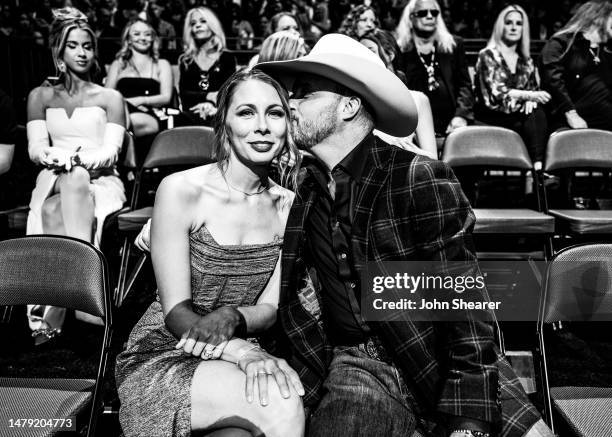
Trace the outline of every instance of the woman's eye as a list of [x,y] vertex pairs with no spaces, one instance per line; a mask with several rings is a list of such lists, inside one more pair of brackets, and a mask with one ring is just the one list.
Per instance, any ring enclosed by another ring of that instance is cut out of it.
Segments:
[[269,115],[275,118],[281,118],[285,116],[285,115],[284,111],[278,110],[273,110],[269,112]]
[[249,116],[253,115],[253,111],[251,110],[242,110],[237,114],[242,117]]

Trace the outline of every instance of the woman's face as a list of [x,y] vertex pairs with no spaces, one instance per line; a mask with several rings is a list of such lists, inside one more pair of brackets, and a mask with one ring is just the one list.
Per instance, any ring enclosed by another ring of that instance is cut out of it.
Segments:
[[153,41],[153,33],[151,28],[146,24],[137,20],[131,27],[129,31],[129,40],[131,44],[132,49],[138,52],[143,53],[148,53],[151,48]]
[[209,26],[205,17],[199,11],[195,11],[192,15],[189,24],[191,28],[192,35],[195,40],[209,40],[212,36],[212,31]]
[[279,20],[276,27],[275,32],[280,31],[289,31],[294,33],[299,34],[299,27],[296,21],[290,16],[284,14]]
[[280,152],[284,146],[287,134],[287,115],[283,108],[281,99],[274,87],[256,79],[251,79],[237,85],[227,111],[226,124],[231,147],[231,154],[247,165],[268,165]]
[[415,8],[412,13],[411,16],[413,27],[420,31],[427,32],[435,32],[437,28],[437,18],[440,13],[440,11],[436,4],[433,0],[422,0],[417,2]]
[[360,43],[366,47],[378,56],[380,57],[378,46],[375,42],[369,39],[362,39],[361,38]]
[[94,45],[90,35],[88,32],[82,29],[73,29],[67,36],[62,59],[65,63],[67,70],[72,71],[78,74],[83,74],[88,72],[93,65],[95,60]]
[[358,18],[356,25],[356,32],[358,37],[360,37],[367,32],[371,30],[376,28],[376,18],[372,9],[368,9],[361,14]]
[[502,40],[506,43],[511,45],[516,44],[521,40],[523,28],[523,23],[522,14],[517,11],[512,11],[507,13],[504,20],[504,25],[503,29]]
[[612,13],[608,18],[606,24],[606,31],[604,37],[604,39],[605,41],[612,40]]

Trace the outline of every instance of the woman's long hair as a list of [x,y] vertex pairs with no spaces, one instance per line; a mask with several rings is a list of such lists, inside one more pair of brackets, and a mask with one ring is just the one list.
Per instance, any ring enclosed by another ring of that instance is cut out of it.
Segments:
[[179,61],[185,65],[192,63],[200,48],[193,37],[191,22],[195,14],[199,13],[204,17],[209,28],[212,34],[210,47],[213,52],[220,53],[226,48],[226,38],[221,23],[213,11],[206,7],[197,7],[189,10],[185,18],[183,32],[183,45],[184,49],[183,54],[179,57]]
[[94,63],[89,73],[90,77],[95,75],[99,70],[99,66],[97,60],[97,40],[94,32],[88,23],[87,18],[82,12],[72,6],[59,9],[53,9],[54,20],[51,27],[50,36],[50,41],[52,56],[57,73],[64,82],[68,89],[70,86],[70,76],[60,69],[67,41],[68,36],[72,30],[79,29],[88,33],[91,39],[94,55]]
[[153,60],[153,62],[157,62],[159,59],[159,53],[160,41],[156,31],[150,23],[140,18],[138,18],[129,22],[125,27],[122,33],[122,46],[115,58],[120,61],[122,65],[122,68],[126,68],[133,55],[131,44],[130,30],[136,23],[143,23],[150,29],[152,36],[152,42],[148,54]]
[[510,5],[503,9],[498,16],[494,25],[492,33],[487,45],[487,48],[496,48],[500,46],[504,31],[505,21],[508,14],[512,12],[518,12],[521,16],[523,22],[522,29],[522,34],[517,49],[518,53],[526,59],[530,59],[530,32],[528,16],[523,8],[517,5]]
[[289,60],[295,59],[306,54],[307,48],[302,37],[290,31],[280,31],[274,33],[265,39],[260,50],[258,62]]
[[[233,97],[238,85],[249,80],[255,80],[260,81],[273,87],[279,95],[286,119],[286,136],[285,143],[277,157],[277,168],[282,185],[295,191],[297,187],[297,177],[301,160],[300,155],[294,142],[288,93],[276,80],[259,70],[242,70],[235,73],[222,85],[218,95],[218,110],[214,118],[215,143],[213,148],[214,156],[221,171],[225,172],[231,152],[231,146],[230,141],[231,133],[227,124],[227,115]],[[289,159],[284,158],[295,158],[295,164],[291,168],[288,163]]]
[[575,35],[580,32],[587,31],[596,27],[603,41],[605,35],[607,22],[612,14],[612,2],[608,0],[592,0],[581,5],[563,28],[562,28],[552,36],[558,36],[567,33]]
[[342,22],[338,30],[338,33],[346,35],[354,39],[358,39],[357,30],[357,24],[362,14],[370,10],[373,12],[376,19],[375,24],[376,28],[380,27],[375,10],[372,7],[363,5],[358,5],[352,7]]
[[[413,38],[414,33],[411,16],[415,9],[417,4],[420,0],[410,0],[404,9],[402,16],[396,29],[397,42],[403,52],[408,51],[412,49],[414,45]],[[436,19],[436,30],[434,38],[438,45],[438,49],[442,52],[447,53],[452,53],[456,45],[455,39],[450,33],[447,28],[442,17],[441,12]],[[437,0],[433,0],[437,9],[441,11],[440,5]]]

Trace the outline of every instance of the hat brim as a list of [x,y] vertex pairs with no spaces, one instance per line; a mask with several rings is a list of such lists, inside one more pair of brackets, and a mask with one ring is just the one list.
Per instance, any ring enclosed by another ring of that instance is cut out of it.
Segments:
[[355,56],[340,54],[315,54],[288,61],[274,61],[257,64],[255,67],[288,84],[293,79],[301,74],[308,73],[318,75],[338,83],[354,91],[368,103],[374,114],[376,128],[388,134],[399,137],[404,137],[413,133],[416,128],[418,121],[417,108],[409,90],[397,76],[382,66],[364,60]]

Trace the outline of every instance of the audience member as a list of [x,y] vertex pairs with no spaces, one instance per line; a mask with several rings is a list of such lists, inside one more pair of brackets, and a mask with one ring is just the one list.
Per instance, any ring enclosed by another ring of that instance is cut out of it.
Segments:
[[543,48],[541,59],[541,71],[542,85],[552,96],[553,113],[554,118],[553,129],[561,127],[578,128],[594,128],[612,130],[612,55],[605,43],[612,38],[612,2],[592,0],[583,4],[565,26],[552,37]]
[[97,11],[97,18],[95,31],[98,42],[98,58],[102,66],[110,66],[114,60],[117,53],[121,47],[121,30],[113,25],[113,14],[111,9],[105,6],[101,6]]
[[190,111],[192,115],[191,122],[198,124],[210,124],[212,116],[216,113],[217,103],[217,94],[222,84],[236,71],[236,61],[232,54],[224,51],[226,47],[225,34],[221,25],[215,14],[209,9],[205,7],[198,7],[188,11],[184,24],[183,39],[184,52],[179,59],[180,78],[179,83],[179,91],[184,112]]
[[541,167],[548,135],[546,115],[542,106],[552,98],[548,92],[539,90],[535,65],[530,55],[530,34],[527,13],[519,6],[513,5],[505,8],[498,16],[490,39],[486,48],[480,51],[475,74],[475,86],[477,99],[476,118],[485,123],[514,130],[522,136],[537,169]]
[[[215,119],[215,152],[218,162],[171,175],[162,182],[157,192],[151,228],[151,254],[160,297],[149,308],[131,333],[126,350],[117,357],[116,378],[121,405],[119,417],[125,436],[183,436],[198,433],[232,436],[263,435],[274,437],[303,437],[305,417],[301,399],[304,393],[299,377],[284,360],[272,356],[253,341],[242,339],[259,335],[276,322],[280,287],[280,254],[286,222],[295,194],[270,180],[269,172],[273,158],[298,153],[290,135],[291,119],[287,93],[277,82],[258,70],[236,72],[221,88],[218,99],[219,110]],[[282,177],[293,189],[299,165],[289,170],[280,158],[276,162]]]
[[346,16],[337,32],[343,34],[344,34],[354,39],[358,39],[367,32],[379,28],[379,23],[374,11],[371,7],[363,5],[353,6]]
[[[16,133],[17,127],[15,113],[10,97],[0,88],[0,175],[6,173],[10,168],[13,160],[16,137]],[[0,209],[2,209],[2,204],[0,201]]]
[[303,36],[303,30],[300,26],[299,22],[296,16],[289,12],[279,12],[273,16],[270,20],[269,25],[266,36],[272,35],[270,34],[281,31],[291,31]]
[[[52,58],[60,75],[59,83],[54,86],[42,86],[34,89],[29,95],[27,132],[29,154],[32,161],[44,167],[39,173],[31,199],[27,225],[27,234],[50,234],[71,236],[99,245],[104,220],[107,215],[121,208],[126,199],[123,185],[114,168],[124,137],[126,116],[122,97],[118,92],[101,87],[91,82],[91,75],[97,67],[95,33],[87,23],[85,15],[72,7],[56,10],[51,35]],[[47,341],[61,331],[65,313],[64,309],[52,307],[28,306],[28,318],[37,344]]]
[[306,55],[308,51],[308,49],[302,37],[295,33],[290,31],[281,31],[273,34],[265,39],[260,52],[255,63],[250,66],[252,66],[259,62],[277,61],[294,59]]
[[132,131],[136,137],[155,134],[161,130],[160,120],[154,109],[168,106],[172,100],[173,88],[172,68],[166,60],[159,58],[159,40],[155,31],[149,23],[140,19],[136,19],[125,27],[122,36],[122,46],[109,70],[105,87],[119,90],[127,102]]
[[[406,137],[395,137],[384,133],[376,129],[373,134],[380,138],[387,143],[398,146],[411,151],[428,156],[433,159],[437,159],[438,155],[433,122],[433,118],[429,101],[426,95],[418,91],[411,90],[410,93],[417,107],[418,119],[417,127],[414,133]],[[387,32],[379,29],[375,29],[365,33],[359,40],[361,44],[365,46],[381,58],[387,69],[393,72],[405,83],[405,79],[401,73],[394,70],[393,61],[398,52],[395,47],[396,43],[392,36]]]
[[161,46],[162,50],[176,50],[176,32],[174,26],[169,22],[163,19],[162,15],[164,11],[163,3],[157,0],[149,0],[148,4],[147,21],[151,23],[161,41]]
[[462,39],[449,33],[441,17],[439,3],[435,0],[410,0],[404,9],[400,22],[396,30],[399,45],[403,52],[402,70],[406,74],[408,89],[422,91],[429,99],[431,104],[436,135],[444,136],[459,127],[465,126],[474,121],[472,84],[469,75],[465,52]]

